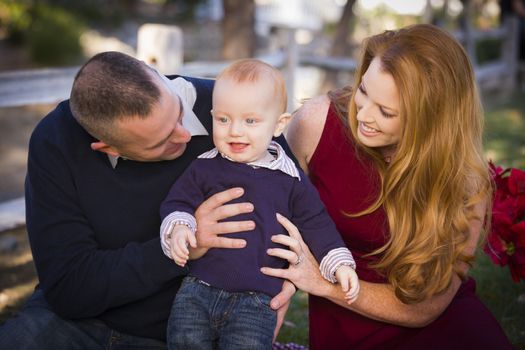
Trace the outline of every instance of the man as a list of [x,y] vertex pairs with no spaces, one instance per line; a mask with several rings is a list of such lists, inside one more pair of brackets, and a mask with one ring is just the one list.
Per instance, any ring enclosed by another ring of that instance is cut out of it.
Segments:
[[[166,79],[142,62],[119,52],[107,52],[96,55],[82,67],[75,78],[70,99],[61,103],[38,124],[30,140],[26,188],[27,228],[39,281],[38,287],[17,318],[7,321],[0,329],[0,348],[100,348],[113,347],[164,348],[166,324],[172,301],[186,271],[163,255],[159,238],[160,217],[159,206],[173,182],[197,156],[212,147],[210,110],[213,81],[189,78]],[[250,221],[219,223],[221,219],[254,210],[250,203],[224,204],[242,195],[242,189],[231,189],[210,198],[199,207],[196,213],[200,246],[207,247],[242,248],[246,242],[218,236],[218,234],[252,230],[254,223]],[[283,305],[279,313],[282,319],[294,287],[288,287],[272,302]]]

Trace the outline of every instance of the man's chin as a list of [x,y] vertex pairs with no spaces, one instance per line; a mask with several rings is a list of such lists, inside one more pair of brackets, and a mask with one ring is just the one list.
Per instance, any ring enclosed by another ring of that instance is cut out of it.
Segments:
[[171,161],[169,160],[174,160],[178,158],[183,154],[186,149],[186,144],[185,144],[178,146],[173,152],[169,152],[163,155],[161,159],[159,160]]

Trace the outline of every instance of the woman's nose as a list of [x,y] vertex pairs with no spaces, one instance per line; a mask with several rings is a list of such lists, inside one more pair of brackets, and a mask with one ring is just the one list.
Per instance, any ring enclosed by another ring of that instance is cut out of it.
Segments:
[[359,121],[368,122],[373,121],[372,109],[370,104],[364,104],[359,108],[358,109],[357,118]]

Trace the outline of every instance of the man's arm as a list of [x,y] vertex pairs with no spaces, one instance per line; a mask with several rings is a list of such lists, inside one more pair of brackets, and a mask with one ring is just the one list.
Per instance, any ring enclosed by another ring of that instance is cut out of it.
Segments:
[[[171,279],[184,274],[185,270],[177,266],[163,256],[157,234],[153,232],[151,236],[156,238],[142,242],[131,241],[124,246],[112,249],[101,249],[94,229],[88,220],[77,193],[75,179],[63,151],[47,138],[47,134],[55,131],[50,129],[37,130],[30,142],[26,188],[27,226],[34,259],[39,278],[40,286],[44,291],[47,299],[57,313],[66,318],[78,318],[95,316],[111,308],[144,298],[157,292]],[[111,219],[111,213],[99,213],[106,216]]]

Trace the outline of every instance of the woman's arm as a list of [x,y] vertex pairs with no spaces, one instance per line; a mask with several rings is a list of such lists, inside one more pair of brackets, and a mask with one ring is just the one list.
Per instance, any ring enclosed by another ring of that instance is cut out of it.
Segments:
[[[348,305],[339,287],[328,282],[320,275],[318,265],[294,225],[284,218],[278,219],[288,230],[290,236],[279,235],[275,237],[275,241],[289,246],[298,256],[304,252],[307,258],[304,262],[298,265],[291,265],[287,270],[280,270],[263,268],[262,272],[275,276],[289,279],[300,289],[311,294],[327,298],[333,302],[370,318],[394,324],[410,327],[422,327],[436,319],[449,305],[461,284],[459,277],[454,276],[450,286],[443,294],[435,296],[416,304],[404,304],[397,298],[391,285],[360,281],[361,289],[358,299],[352,304]],[[319,142],[326,119],[329,103],[328,96],[321,96],[308,101],[295,113],[286,136],[291,148],[304,171],[308,171],[308,164]],[[473,255],[475,251],[483,223],[479,220],[473,220],[471,224],[470,239],[465,253]],[[268,254],[285,258],[291,253],[280,249],[271,249]],[[485,205],[481,204],[475,209],[479,217],[484,217]],[[468,266],[462,263],[460,269],[464,272],[468,272]]]
[[[326,298],[339,305],[347,308],[369,318],[406,327],[423,327],[435,320],[448,306],[456,293],[461,283],[459,277],[454,276],[451,285],[443,294],[435,296],[416,304],[403,304],[395,295],[392,286],[387,284],[372,283],[360,280],[361,288],[358,298],[354,303],[348,305],[340,288],[335,284],[330,283],[321,276],[317,262],[302,239],[296,227],[287,219],[278,215],[278,220],[287,230],[290,236],[278,235],[272,237],[272,241],[289,246],[290,250],[276,248],[268,250],[268,254],[287,259],[292,259],[289,254],[304,255],[305,259],[298,265],[291,264],[287,269],[280,269],[262,268],[261,271],[266,274],[290,280],[298,288],[308,293]],[[474,254],[482,224],[478,219],[472,222],[470,238],[466,254]],[[478,212],[484,212],[485,204],[481,204],[476,208]],[[465,274],[468,270],[467,264],[461,264],[460,268]]]

